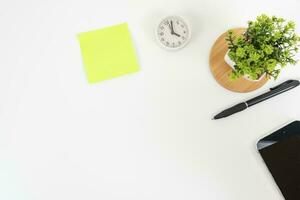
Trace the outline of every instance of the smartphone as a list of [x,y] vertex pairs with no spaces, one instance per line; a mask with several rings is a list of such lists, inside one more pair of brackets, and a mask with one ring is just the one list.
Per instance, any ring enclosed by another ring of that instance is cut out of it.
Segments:
[[272,175],[282,194],[286,200],[300,200],[300,121],[294,121],[290,123],[282,128],[263,138],[257,143],[257,148],[267,167]]

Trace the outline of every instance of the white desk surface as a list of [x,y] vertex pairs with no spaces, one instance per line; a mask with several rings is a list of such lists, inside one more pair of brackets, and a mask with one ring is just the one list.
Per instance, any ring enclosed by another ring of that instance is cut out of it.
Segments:
[[[0,2],[1,43],[0,49],[0,200],[81,200],[85,199],[94,200],[164,200],[168,199],[177,200],[278,200],[283,199],[256,150],[256,143],[258,139],[284,124],[300,117],[299,101],[300,97],[300,89],[296,89],[260,104],[248,110],[225,119],[217,121],[211,121],[212,116],[226,107],[264,92],[270,87],[290,78],[300,78],[300,65],[287,68],[277,82],[270,81],[262,88],[249,94],[239,94],[227,91],[217,84],[210,72],[208,64],[209,51],[216,38],[227,29],[239,26],[245,26],[247,21],[262,13],[273,14],[296,21],[300,33],[300,0],[270,1],[254,0],[250,1],[230,0],[225,1],[207,0],[153,0],[149,1],[133,0],[95,0],[75,1],[67,0],[45,1],[32,0],[22,1],[11,0]],[[87,84],[76,34],[82,32],[124,22],[128,22],[136,47],[141,67],[141,72],[93,85]],[[190,44],[179,52],[169,52],[162,49],[155,43],[154,30],[157,21],[170,14],[176,14],[184,17],[191,23],[193,34]]]

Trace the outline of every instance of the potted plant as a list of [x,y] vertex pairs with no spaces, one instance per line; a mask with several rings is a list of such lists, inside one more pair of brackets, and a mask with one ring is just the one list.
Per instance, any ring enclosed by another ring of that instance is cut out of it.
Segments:
[[300,37],[295,32],[295,23],[291,21],[287,21],[282,18],[279,18],[274,16],[270,17],[264,14],[257,17],[255,21],[249,21],[248,26],[244,33],[236,37],[231,29],[228,31],[226,39],[229,50],[225,56],[225,60],[233,69],[229,79],[233,80],[242,77],[253,81],[257,81],[264,77],[276,79],[280,73],[281,69],[290,64],[295,65],[296,63],[295,55],[298,51]]

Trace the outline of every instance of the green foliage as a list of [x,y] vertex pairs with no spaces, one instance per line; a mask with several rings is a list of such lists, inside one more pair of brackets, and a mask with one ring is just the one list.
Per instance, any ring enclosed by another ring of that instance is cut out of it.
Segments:
[[274,16],[270,17],[264,14],[257,17],[255,21],[249,21],[247,30],[243,35],[235,36],[232,30],[229,30],[226,39],[229,49],[228,55],[235,63],[234,69],[229,78],[235,79],[245,75],[254,80],[258,79],[262,74],[266,73],[267,77],[276,79],[280,73],[280,70],[288,64],[296,65],[295,55],[298,51],[300,37],[295,34],[295,23],[291,21],[287,21],[281,18],[278,18]]

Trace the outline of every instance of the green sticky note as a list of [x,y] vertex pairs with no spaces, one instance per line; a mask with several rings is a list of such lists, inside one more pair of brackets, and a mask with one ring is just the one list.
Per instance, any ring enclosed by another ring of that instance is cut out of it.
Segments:
[[138,71],[139,67],[135,51],[127,23],[123,23],[118,25],[79,34],[78,38],[80,45],[83,61],[84,67],[87,75],[88,83],[94,83],[114,78],[120,76]]

